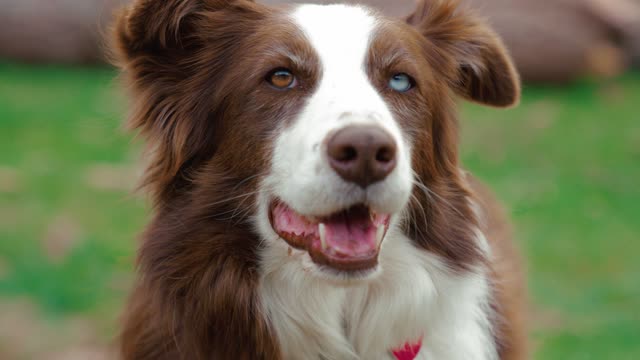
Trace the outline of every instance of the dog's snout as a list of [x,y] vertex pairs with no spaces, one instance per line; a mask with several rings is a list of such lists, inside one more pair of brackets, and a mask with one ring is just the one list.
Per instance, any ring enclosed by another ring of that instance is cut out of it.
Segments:
[[327,143],[328,160],[331,166],[344,180],[355,183],[364,188],[385,178],[392,172],[396,165],[397,146],[392,136],[385,130],[377,126],[361,126],[348,126],[331,135]]

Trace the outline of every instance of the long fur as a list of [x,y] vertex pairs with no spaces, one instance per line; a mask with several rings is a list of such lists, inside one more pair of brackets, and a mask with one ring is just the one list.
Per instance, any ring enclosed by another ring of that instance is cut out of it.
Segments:
[[[139,131],[148,144],[146,186],[154,201],[154,217],[143,234],[138,256],[138,278],[126,311],[120,340],[123,359],[393,359],[391,350],[413,340],[424,341],[418,359],[526,359],[522,271],[508,232],[493,199],[471,176],[460,170],[455,95],[490,106],[511,106],[519,100],[519,79],[500,40],[481,20],[452,1],[425,0],[406,21],[392,20],[366,8],[342,5],[269,7],[246,0],[138,0],[120,14],[114,28],[114,49],[134,99],[128,124]],[[376,270],[363,278],[329,272],[313,263],[305,251],[292,249],[276,235],[269,221],[269,202],[275,197],[286,200],[296,211],[322,215],[364,201],[393,215]],[[392,135],[399,147],[398,166],[385,180],[363,190],[343,181],[323,162],[324,139],[343,126],[363,123],[379,126]],[[265,76],[275,68],[287,68],[297,75],[298,85],[287,91],[276,90],[265,83]],[[413,76],[415,88],[403,95],[387,88],[389,77],[398,71]]]

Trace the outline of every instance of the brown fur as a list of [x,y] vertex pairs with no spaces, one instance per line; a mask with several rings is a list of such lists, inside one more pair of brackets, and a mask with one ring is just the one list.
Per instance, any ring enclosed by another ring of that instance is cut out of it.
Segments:
[[[148,143],[150,160],[145,183],[153,196],[156,212],[144,235],[138,258],[139,278],[125,314],[125,324],[120,339],[123,359],[280,359],[278,346],[258,302],[260,240],[252,226],[251,216],[255,211],[255,191],[270,162],[271,144],[277,131],[295,117],[320,77],[317,58],[292,25],[276,10],[245,0],[138,0],[120,15],[114,29],[116,55],[134,95],[134,106],[128,125],[139,130]],[[459,171],[457,127],[454,94],[488,105],[505,106],[518,102],[519,79],[499,39],[480,21],[451,2],[427,1],[407,20],[411,26],[396,24],[378,37],[370,55],[369,70],[387,66],[389,71],[407,68],[419,75],[416,95],[402,98],[381,90],[407,134],[414,139],[414,166],[419,182],[430,189],[429,194],[416,187],[404,231],[423,249],[441,255],[455,271],[464,271],[489,262],[475,244],[473,228],[478,225],[468,199],[476,190]],[[508,280],[496,269],[496,311],[501,317],[501,332],[497,335],[503,359],[522,359],[525,340],[520,315],[523,311],[514,294],[522,279]],[[297,74],[301,85],[292,91],[276,94],[263,83],[265,72],[283,63]],[[504,254],[505,266],[516,266],[504,236],[496,240],[497,253]],[[394,59],[388,56],[398,35],[407,41],[401,50],[412,56]]]
[[496,326],[495,334],[501,360],[523,360],[528,358],[527,316],[528,312],[527,293],[523,262],[513,241],[513,233],[503,209],[489,189],[469,174],[467,177],[475,198],[484,215],[480,220],[481,229],[485,234],[492,249],[491,270],[495,301],[493,305],[496,312],[495,322]]
[[[500,40],[483,22],[461,8],[455,2],[427,1],[420,2],[417,11],[407,20],[415,28],[399,27],[386,28],[387,33],[379,34],[372,47],[370,56],[372,69],[387,68],[394,71],[380,77],[378,85],[383,88],[383,79],[395,72],[420,73],[416,80],[421,93],[411,99],[390,91],[382,92],[396,111],[396,116],[406,132],[412,136],[414,142],[413,167],[419,183],[415,188],[406,231],[423,249],[436,253],[449,260],[451,267],[458,270],[467,270],[485,260],[474,240],[472,211],[468,203],[470,192],[459,173],[458,138],[458,128],[454,94],[481,103],[496,106],[509,106],[518,102],[520,92],[518,76]],[[403,46],[397,44],[398,37],[404,39]],[[378,54],[394,54],[385,59]]]
[[[256,116],[257,111],[285,117],[302,104],[293,93],[289,100],[265,98],[267,92],[252,88],[262,80],[262,69],[253,65],[264,60],[239,55],[238,50],[245,47],[278,53],[277,44],[265,42],[261,37],[278,35],[263,22],[269,10],[245,1],[238,1],[237,9],[223,7],[223,2],[149,2],[138,3],[121,16],[116,28],[119,55],[137,97],[129,126],[139,128],[151,147],[151,162],[145,183],[155,196],[157,215],[145,234],[138,261],[141,278],[132,296],[121,338],[123,357],[127,359],[208,359],[212,357],[223,359],[277,359],[278,350],[258,306],[256,293],[258,240],[249,228],[246,214],[252,210],[254,199],[241,196],[252,191],[269,153],[262,141],[245,141],[270,132],[277,120]],[[315,61],[302,43],[297,55],[308,53],[307,65]],[[229,93],[254,94],[234,102]],[[235,222],[223,220],[236,214],[245,214]],[[258,25],[266,25],[259,34],[252,31]],[[270,44],[270,49],[260,49],[258,44]],[[313,69],[302,69],[314,78]],[[231,59],[236,59],[237,67],[230,67]],[[271,64],[260,64],[268,69]],[[237,64],[243,61],[250,65]]]

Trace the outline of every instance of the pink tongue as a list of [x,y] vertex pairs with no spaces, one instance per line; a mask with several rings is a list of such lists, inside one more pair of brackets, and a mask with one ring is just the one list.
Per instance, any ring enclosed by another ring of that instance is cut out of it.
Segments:
[[384,226],[384,218],[378,217],[372,222],[369,214],[369,210],[363,207],[353,208],[324,220],[326,249],[322,248],[319,231],[317,223],[312,222],[301,216],[284,204],[280,203],[272,210],[273,224],[276,230],[287,237],[290,245],[309,250],[313,248],[335,258],[352,259],[366,258],[377,253],[377,241],[376,236],[377,226]]
[[377,251],[376,228],[368,217],[369,216],[361,217],[342,216],[337,219],[331,219],[325,223],[326,234],[325,238],[328,249],[327,250],[331,255],[348,258],[355,258],[368,256]]

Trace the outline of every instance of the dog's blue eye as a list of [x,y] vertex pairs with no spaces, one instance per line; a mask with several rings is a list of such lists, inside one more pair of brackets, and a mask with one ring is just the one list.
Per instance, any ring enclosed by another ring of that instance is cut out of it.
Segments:
[[400,73],[392,76],[389,82],[389,86],[394,90],[400,92],[405,92],[409,90],[413,87],[413,79],[408,75],[404,73]]

